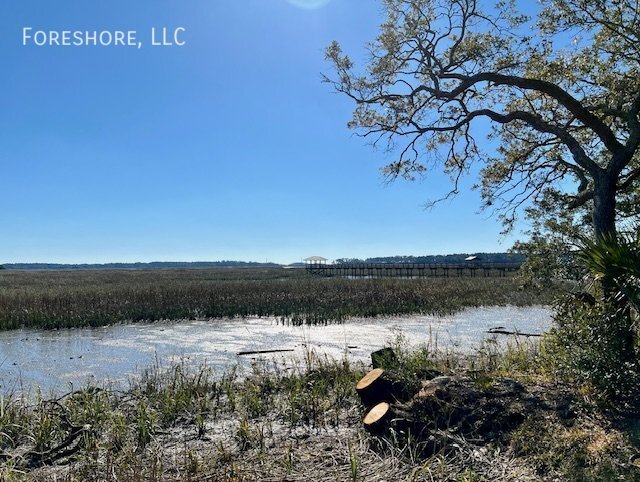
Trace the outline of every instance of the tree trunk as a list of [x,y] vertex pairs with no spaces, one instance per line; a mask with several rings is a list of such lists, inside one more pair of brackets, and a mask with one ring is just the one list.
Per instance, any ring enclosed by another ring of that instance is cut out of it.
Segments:
[[595,178],[593,202],[593,211],[592,215],[594,231],[596,240],[600,239],[604,236],[616,233],[615,217],[616,199],[616,178],[604,172],[601,176]]
[[[616,203],[616,187],[617,177],[605,172],[600,176],[595,178],[593,204],[593,223],[596,242],[604,236],[616,235],[615,213]],[[624,359],[632,357],[635,352],[635,333],[629,307],[619,300],[615,300],[613,296],[616,291],[615,282],[606,276],[600,280],[603,300],[610,303],[619,310],[617,316],[623,318],[627,323],[622,334],[623,342],[620,353],[616,355]],[[603,329],[611,329],[609,326]]]
[[[597,242],[607,236],[616,235],[615,215],[616,199],[616,179],[609,175],[607,171],[602,171],[599,176],[594,177],[593,213],[592,213],[595,241]],[[602,295],[603,301],[609,301],[615,289],[612,280],[607,278],[602,278],[599,283],[602,290]]]

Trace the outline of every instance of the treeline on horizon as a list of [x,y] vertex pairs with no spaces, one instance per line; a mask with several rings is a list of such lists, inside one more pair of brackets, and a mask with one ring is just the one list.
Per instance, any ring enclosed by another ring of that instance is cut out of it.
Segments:
[[115,263],[93,264],[72,264],[50,263],[7,263],[0,265],[0,269],[4,268],[14,270],[83,270],[94,269],[98,270],[102,269],[106,270],[115,269],[147,269],[196,268],[219,267],[278,267],[282,265],[274,263],[267,263],[236,261],[228,261],[201,262],[157,262]]
[[[19,270],[100,270],[137,269],[179,269],[225,267],[243,267],[262,268],[290,266],[303,266],[303,263],[294,263],[287,265],[265,262],[266,263],[256,262],[224,260],[220,261],[182,262],[152,262],[85,264],[39,263],[7,263],[0,265],[0,269]],[[376,257],[363,259],[357,258],[344,258],[336,259],[335,263],[427,263],[450,264],[463,263],[468,256],[477,256],[479,261],[486,263],[522,263],[527,258],[523,255],[516,253],[463,253],[459,254],[416,256],[398,256]]]

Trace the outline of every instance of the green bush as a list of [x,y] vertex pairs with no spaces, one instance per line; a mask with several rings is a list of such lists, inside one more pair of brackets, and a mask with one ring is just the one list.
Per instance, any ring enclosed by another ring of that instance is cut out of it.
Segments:
[[621,308],[614,303],[597,302],[591,303],[568,296],[558,303],[554,318],[556,326],[544,340],[543,351],[546,364],[561,378],[590,388],[593,396],[599,402],[625,409],[638,405],[640,374],[640,362],[637,348],[629,344],[632,320],[629,311]]
[[589,274],[587,280],[595,296],[584,293],[580,296],[567,296],[557,305],[555,317],[556,327],[547,338],[545,344],[549,365],[562,377],[590,387],[597,401],[606,402],[619,408],[640,408],[639,386],[640,378],[640,362],[638,342],[638,326],[640,306],[640,242],[637,233],[622,235],[611,233],[593,241],[583,237],[577,257]]

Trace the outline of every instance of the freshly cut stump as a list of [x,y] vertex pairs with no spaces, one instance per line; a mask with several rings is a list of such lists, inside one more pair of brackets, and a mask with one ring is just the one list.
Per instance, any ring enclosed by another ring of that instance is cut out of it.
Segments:
[[394,371],[390,371],[379,368],[375,368],[366,374],[356,385],[356,390],[364,406],[370,408],[382,402],[387,402],[391,403],[409,401],[420,388],[416,384],[400,374]]
[[364,406],[369,408],[384,401],[390,401],[391,395],[389,392],[389,384],[383,379],[384,369],[380,368],[375,368],[366,374],[356,385],[356,390]]
[[372,433],[381,433],[385,430],[387,423],[391,418],[391,408],[388,402],[381,402],[369,410],[363,420],[364,425],[367,430]]
[[391,427],[400,432],[406,432],[413,429],[416,424],[412,413],[408,411],[406,406],[401,404],[390,404],[386,402],[381,402],[369,410],[363,419],[363,423],[366,430],[375,435],[382,435]]

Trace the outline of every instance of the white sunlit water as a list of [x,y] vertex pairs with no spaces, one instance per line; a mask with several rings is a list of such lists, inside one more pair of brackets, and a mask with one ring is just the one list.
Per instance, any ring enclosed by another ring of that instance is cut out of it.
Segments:
[[[35,387],[40,387],[44,393],[68,391],[71,385],[77,388],[89,383],[122,382],[156,363],[166,367],[173,361],[184,359],[192,363],[205,363],[220,373],[236,365],[247,366],[255,356],[237,355],[242,351],[281,349],[294,351],[261,356],[281,359],[302,358],[307,350],[337,358],[347,355],[350,359],[368,361],[372,351],[388,345],[400,335],[411,345],[429,344],[433,347],[468,352],[478,347],[482,340],[492,336],[486,333],[490,328],[499,327],[523,333],[543,333],[551,327],[551,309],[539,307],[487,307],[467,309],[450,316],[412,316],[349,320],[343,323],[324,326],[286,326],[272,318],[249,318],[245,319],[143,323],[96,328],[66,329],[50,331],[29,329],[0,332],[0,393],[19,392],[32,393]],[[499,339],[508,339],[503,335],[498,335]]]

